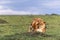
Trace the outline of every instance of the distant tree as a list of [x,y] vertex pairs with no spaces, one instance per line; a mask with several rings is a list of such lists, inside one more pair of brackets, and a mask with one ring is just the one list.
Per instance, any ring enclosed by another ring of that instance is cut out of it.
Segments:
[[53,13],[50,15],[57,15],[59,14]]

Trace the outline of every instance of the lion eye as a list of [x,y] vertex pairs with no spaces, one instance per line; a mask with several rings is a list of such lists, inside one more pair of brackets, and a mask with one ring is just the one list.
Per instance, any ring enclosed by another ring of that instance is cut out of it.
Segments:
[[40,23],[36,24],[39,25],[39,24]]

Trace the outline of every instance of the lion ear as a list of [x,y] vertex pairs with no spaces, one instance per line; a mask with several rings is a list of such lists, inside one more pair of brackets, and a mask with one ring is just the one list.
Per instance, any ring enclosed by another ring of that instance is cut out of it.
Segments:
[[47,23],[45,22],[44,22],[45,24]]

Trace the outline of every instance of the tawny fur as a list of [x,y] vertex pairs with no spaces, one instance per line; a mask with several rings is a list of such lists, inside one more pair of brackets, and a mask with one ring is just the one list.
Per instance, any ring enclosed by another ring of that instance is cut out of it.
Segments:
[[38,18],[34,18],[32,22],[30,27],[29,28],[29,32],[37,32],[37,30],[38,30],[43,33],[47,32],[46,31],[46,23],[42,20],[44,19]]

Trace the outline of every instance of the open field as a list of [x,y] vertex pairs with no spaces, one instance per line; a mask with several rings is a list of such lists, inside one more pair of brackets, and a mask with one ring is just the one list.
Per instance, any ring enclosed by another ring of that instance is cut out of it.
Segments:
[[[7,21],[9,23],[0,23],[0,40],[60,40],[60,16],[54,15],[47,16],[49,15],[41,16],[43,15],[35,16],[31,16],[33,15],[29,16],[0,16],[0,19]],[[44,20],[46,23],[47,31],[46,32],[46,36],[37,35],[33,35],[33,36],[27,33],[28,29],[29,25],[30,27],[30,23],[31,23],[33,18],[36,18],[39,17],[43,19],[44,19]]]

